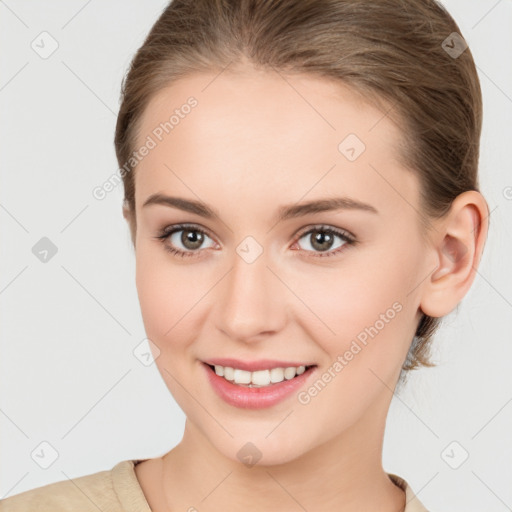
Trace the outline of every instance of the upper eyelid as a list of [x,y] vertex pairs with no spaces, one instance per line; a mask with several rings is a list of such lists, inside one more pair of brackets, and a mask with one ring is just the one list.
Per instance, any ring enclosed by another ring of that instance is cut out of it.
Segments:
[[305,235],[314,230],[320,230],[331,231],[338,235],[338,236],[342,235],[346,235],[349,239],[356,239],[355,235],[346,229],[328,225],[329,224],[312,224],[298,231],[295,236],[297,236],[300,238]]
[[169,226],[163,228],[161,231],[162,236],[169,236],[177,232],[188,229],[193,231],[194,230],[205,233],[209,237],[213,240],[214,238],[210,233],[208,229],[202,226],[195,224],[184,223],[184,224],[169,225]]

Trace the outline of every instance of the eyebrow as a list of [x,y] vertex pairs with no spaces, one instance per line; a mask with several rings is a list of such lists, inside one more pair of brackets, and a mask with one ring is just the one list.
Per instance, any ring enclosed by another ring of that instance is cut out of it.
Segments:
[[[278,222],[307,215],[328,211],[339,210],[359,210],[379,214],[378,210],[371,205],[348,197],[337,197],[311,201],[304,203],[283,206],[278,209],[276,220]],[[152,195],[144,202],[143,207],[156,204],[176,208],[209,219],[215,219],[220,220],[220,215],[214,209],[199,201],[164,195],[164,194],[157,193]]]

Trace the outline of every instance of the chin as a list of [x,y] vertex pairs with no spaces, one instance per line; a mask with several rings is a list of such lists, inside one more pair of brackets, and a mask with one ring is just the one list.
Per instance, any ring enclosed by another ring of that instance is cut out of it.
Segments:
[[278,435],[277,430],[265,438],[267,432],[253,435],[245,433],[241,433],[228,441],[224,438],[221,444],[216,444],[215,439],[209,439],[218,451],[222,453],[226,458],[250,468],[254,467],[273,466],[289,463],[295,460],[303,455],[306,442],[284,430]]

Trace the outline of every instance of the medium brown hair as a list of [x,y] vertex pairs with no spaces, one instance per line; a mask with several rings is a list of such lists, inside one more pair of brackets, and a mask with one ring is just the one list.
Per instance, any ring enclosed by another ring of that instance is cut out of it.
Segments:
[[[418,177],[421,189],[421,218],[428,220],[441,217],[449,211],[453,199],[466,190],[479,190],[477,175],[482,114],[481,90],[473,59],[468,47],[458,55],[445,51],[464,39],[450,39],[454,33],[461,34],[458,26],[442,5],[433,0],[174,0],[165,8],[134,57],[122,84],[120,109],[115,132],[115,147],[119,166],[125,169],[135,148],[141,118],[151,98],[160,90],[186,75],[203,71],[222,71],[227,65],[248,61],[256,67],[286,73],[303,73],[338,80],[385,109],[388,116],[398,121],[404,140],[399,157]],[[431,340],[441,319],[422,315],[401,373],[420,366],[435,366],[429,361]],[[123,176],[125,203],[129,216],[132,241],[135,245],[135,163]]]

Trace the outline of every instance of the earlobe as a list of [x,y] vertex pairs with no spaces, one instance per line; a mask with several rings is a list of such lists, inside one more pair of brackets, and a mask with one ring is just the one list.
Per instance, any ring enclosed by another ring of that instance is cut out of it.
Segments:
[[122,210],[123,216],[129,223],[130,215],[130,210],[128,204],[129,203],[125,200],[124,199],[122,206]]
[[132,210],[129,207],[127,201],[123,202],[122,213],[124,218],[128,223],[129,228],[130,232],[130,235],[133,246],[135,247],[135,239],[136,235],[135,230],[135,221],[132,214]]
[[458,196],[453,202],[450,211],[437,224],[436,228],[437,232],[432,249],[435,253],[437,264],[425,282],[421,303],[421,310],[426,314],[433,317],[442,317],[453,311],[466,294],[474,280],[487,234],[488,224],[488,209],[486,201],[478,191],[466,191]]
[[122,210],[123,216],[126,221],[129,221],[129,212],[128,208],[124,205],[123,204]]

